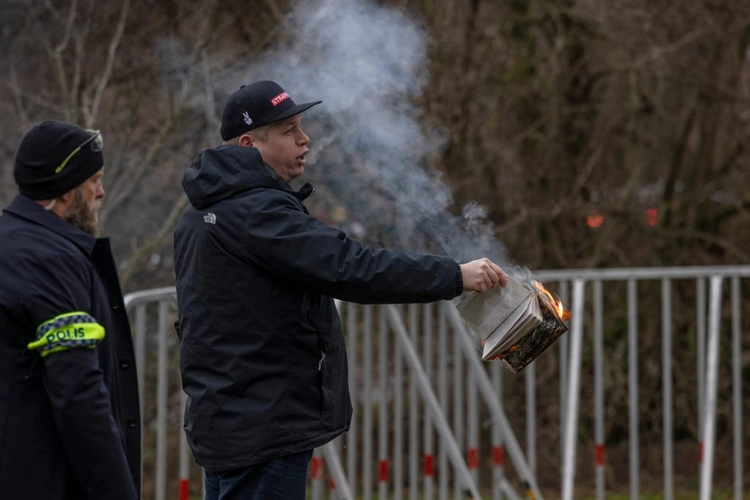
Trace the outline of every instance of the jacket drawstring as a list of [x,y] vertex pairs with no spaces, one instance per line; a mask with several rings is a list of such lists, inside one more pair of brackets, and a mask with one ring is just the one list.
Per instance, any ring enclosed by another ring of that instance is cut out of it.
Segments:
[[322,365],[324,360],[326,356],[325,352],[321,352],[321,357],[318,364],[318,371],[322,371]]

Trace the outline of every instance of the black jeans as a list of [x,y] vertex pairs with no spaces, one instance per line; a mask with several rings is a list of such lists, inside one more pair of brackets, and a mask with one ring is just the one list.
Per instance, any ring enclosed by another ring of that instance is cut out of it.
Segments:
[[211,472],[205,470],[205,500],[304,500],[306,491],[307,470],[313,451],[309,451],[287,456],[242,468],[225,471]]

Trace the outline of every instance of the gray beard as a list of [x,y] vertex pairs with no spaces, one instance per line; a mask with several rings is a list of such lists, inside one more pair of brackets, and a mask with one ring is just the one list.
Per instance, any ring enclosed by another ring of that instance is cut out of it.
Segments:
[[95,237],[98,237],[100,232],[98,225],[98,209],[89,210],[86,205],[81,189],[77,188],[74,192],[74,200],[72,205],[65,213],[63,218],[68,223],[90,234]]

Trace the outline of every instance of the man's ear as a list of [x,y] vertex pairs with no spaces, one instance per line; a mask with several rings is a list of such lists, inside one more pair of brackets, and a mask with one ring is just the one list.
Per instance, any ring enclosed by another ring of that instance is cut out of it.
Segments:
[[67,211],[73,204],[75,200],[75,192],[77,188],[74,188],[59,196],[54,200],[56,202],[46,208],[56,214],[62,218],[64,218],[64,215]]
[[76,187],[74,188],[65,193],[58,197],[65,205],[67,205],[74,200]]
[[252,147],[254,143],[252,134],[247,133],[240,135],[238,144],[241,146],[246,147]]

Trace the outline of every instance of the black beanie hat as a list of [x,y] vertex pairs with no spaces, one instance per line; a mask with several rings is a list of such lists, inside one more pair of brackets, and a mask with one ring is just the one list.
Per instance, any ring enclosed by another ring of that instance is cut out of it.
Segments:
[[[35,125],[24,135],[16,153],[13,174],[20,193],[33,200],[47,200],[56,198],[78,186],[103,167],[103,155],[101,149],[101,142],[96,140],[99,132],[85,130],[75,125],[63,122],[48,120]],[[58,168],[68,158],[67,162],[62,169]]]

